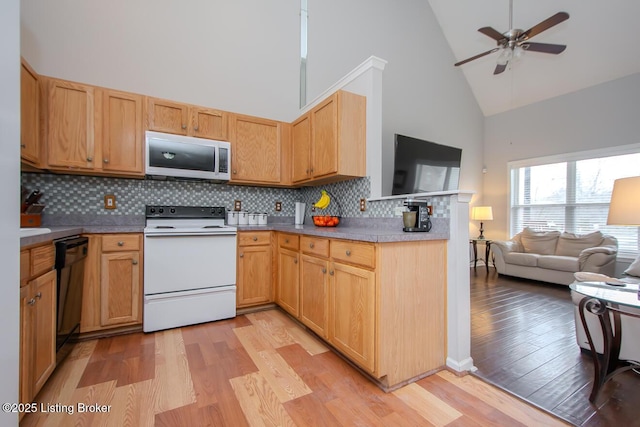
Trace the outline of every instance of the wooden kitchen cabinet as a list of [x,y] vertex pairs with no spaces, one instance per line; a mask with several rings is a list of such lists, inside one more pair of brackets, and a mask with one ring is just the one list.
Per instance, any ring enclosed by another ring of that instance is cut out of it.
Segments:
[[40,99],[39,94],[39,76],[29,65],[23,58],[21,64],[21,128],[20,143],[21,161],[36,168],[40,167],[41,158],[40,149],[40,128],[39,103]]
[[56,335],[57,277],[54,269],[54,260],[55,252],[52,243],[30,249],[22,250],[20,256],[21,261],[20,276],[20,370],[19,397],[21,403],[30,403],[47,380],[55,368],[56,364]]
[[280,185],[283,180],[283,129],[284,123],[255,117],[233,114],[229,122],[229,140],[231,144],[231,183],[241,183],[261,185]]
[[316,106],[308,113],[301,117],[293,123],[292,142],[292,183],[298,183],[309,181],[321,183],[366,176],[366,98],[362,96],[345,91],[339,90]]
[[102,161],[101,168],[106,172],[114,174],[122,173],[129,175],[144,175],[144,158],[143,99],[141,95],[111,90],[104,90],[102,97],[103,101],[102,112],[103,129],[102,134]]
[[96,157],[96,128],[95,124],[96,104],[96,88],[92,86],[55,79],[48,79],[47,85],[46,110],[46,130],[47,164],[49,169],[76,170],[92,170],[100,166],[99,161]]
[[238,237],[237,273],[236,286],[237,308],[241,308],[273,302],[273,262],[272,233],[268,231],[245,232],[240,230]]
[[227,141],[228,137],[228,113],[223,111],[174,102],[172,101],[149,97],[147,100],[147,118],[148,122],[147,126],[149,130],[202,138]]
[[300,267],[300,321],[320,336],[326,339],[328,338],[328,321],[329,299],[328,291],[329,281],[329,239],[312,236],[300,236],[300,245],[301,258]]
[[88,235],[89,245],[85,266],[81,327],[80,333],[92,333],[124,327],[139,327],[142,323],[142,274],[143,270],[142,263],[143,258],[142,235],[138,233],[132,234],[96,234]]
[[278,277],[276,291],[276,301],[279,305],[293,316],[299,318],[299,255],[298,251],[299,247],[299,236],[283,233],[279,233],[278,238]]

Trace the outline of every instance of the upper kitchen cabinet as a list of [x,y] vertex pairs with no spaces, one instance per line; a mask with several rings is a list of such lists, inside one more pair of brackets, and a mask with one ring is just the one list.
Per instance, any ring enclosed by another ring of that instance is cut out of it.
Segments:
[[292,152],[292,183],[318,183],[333,182],[356,177],[362,177],[366,175],[366,97],[340,90],[329,97],[316,106],[308,113],[293,123]]
[[100,166],[96,156],[96,137],[95,116],[96,109],[95,88],[91,86],[54,79],[48,79],[47,94],[43,101],[46,127],[45,131],[47,150],[47,164],[50,169],[75,170],[92,170]]
[[31,68],[27,62],[22,59],[21,64],[21,138],[20,136],[21,158],[22,162],[35,167],[39,167],[41,158],[40,154],[39,113],[39,78],[36,72]]
[[228,113],[218,110],[184,104],[156,98],[149,97],[147,101],[147,111],[148,129],[155,131],[225,141],[228,139]]
[[229,140],[232,146],[231,151],[232,155],[231,162],[231,183],[261,185],[272,185],[276,186],[289,184],[284,179],[284,170],[286,170],[286,149],[288,145],[287,140],[290,135],[290,125],[282,122],[242,115],[233,114],[230,118],[229,127]]
[[110,90],[104,90],[103,97],[102,168],[106,172],[139,175],[144,175],[143,155],[144,151],[143,142],[143,99],[141,95]]

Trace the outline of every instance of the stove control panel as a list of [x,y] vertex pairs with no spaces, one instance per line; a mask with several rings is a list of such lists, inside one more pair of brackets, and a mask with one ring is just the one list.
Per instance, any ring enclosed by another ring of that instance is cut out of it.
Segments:
[[183,206],[170,206],[148,205],[147,204],[145,212],[147,218],[185,218],[185,219],[189,218],[224,219],[226,215],[226,207],[205,207]]

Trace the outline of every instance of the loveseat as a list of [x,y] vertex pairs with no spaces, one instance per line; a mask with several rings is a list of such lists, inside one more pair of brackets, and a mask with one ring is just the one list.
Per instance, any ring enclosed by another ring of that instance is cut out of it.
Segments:
[[492,241],[491,246],[494,256],[494,262],[497,272],[500,274],[531,279],[558,284],[569,285],[574,281],[574,273],[583,271],[603,274],[612,277],[614,273],[618,245],[615,237],[603,234],[599,231],[581,235],[566,232],[552,231],[541,232],[526,228],[508,241]]

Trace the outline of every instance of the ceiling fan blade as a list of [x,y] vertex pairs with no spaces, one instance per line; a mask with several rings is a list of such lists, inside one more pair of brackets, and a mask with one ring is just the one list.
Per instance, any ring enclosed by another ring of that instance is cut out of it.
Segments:
[[474,60],[492,53],[500,49],[497,47],[490,50],[471,57],[457,63],[453,65],[455,66],[459,66]]
[[496,75],[501,73],[505,71],[507,67],[507,64],[501,65],[502,64],[497,64],[493,74]]
[[495,40],[501,44],[502,40],[507,41],[507,36],[506,38],[503,34],[491,27],[483,27],[479,29],[478,30],[478,31],[491,38]]
[[559,12],[534,26],[528,30],[524,32],[518,37],[517,41],[524,41],[564,21],[569,19],[569,14],[565,12]]
[[526,42],[520,46],[526,51],[539,52],[543,53],[556,54],[562,53],[566,49],[566,45],[553,44],[541,43],[530,42]]

